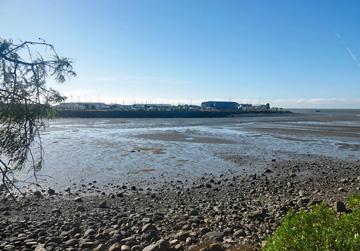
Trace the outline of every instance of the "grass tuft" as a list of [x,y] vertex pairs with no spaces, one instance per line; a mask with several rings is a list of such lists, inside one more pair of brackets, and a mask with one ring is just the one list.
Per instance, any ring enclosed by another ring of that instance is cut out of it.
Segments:
[[285,217],[282,223],[272,236],[269,237],[264,248],[261,250],[266,251],[303,251],[307,250],[328,251],[332,250],[341,251],[355,251],[360,250],[360,195],[349,198],[347,203],[352,212],[337,215],[332,208],[324,204],[314,206],[308,211],[302,210],[299,212],[290,211]]

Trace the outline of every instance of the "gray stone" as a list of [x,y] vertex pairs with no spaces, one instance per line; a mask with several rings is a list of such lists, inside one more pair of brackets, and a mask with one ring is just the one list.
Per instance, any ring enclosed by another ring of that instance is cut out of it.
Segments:
[[130,251],[131,250],[129,246],[127,245],[121,245],[121,251]]
[[142,250],[145,251],[159,251],[158,246],[155,244],[151,244],[147,246]]
[[144,233],[152,231],[158,232],[157,231],[156,227],[149,223],[147,224],[145,224],[142,228],[142,232]]
[[65,246],[68,247],[75,246],[77,244],[78,240],[76,239],[70,239],[65,242]]
[[238,229],[240,230],[235,231],[233,235],[236,237],[244,237],[246,234],[244,230],[242,229]]
[[84,207],[80,205],[81,206],[77,206],[76,211],[80,212],[84,212],[85,210],[85,208]]
[[141,251],[143,249],[141,245],[135,245],[131,247],[131,251]]
[[161,239],[154,244],[149,245],[144,248],[143,251],[167,251],[171,250],[169,243],[163,239]]
[[47,249],[46,249],[44,244],[40,244],[36,246],[38,247],[35,248],[35,251],[47,251]]
[[222,241],[223,239],[224,234],[222,232],[216,231],[211,231],[213,232],[209,232],[204,235],[205,239],[213,240],[218,241]]
[[52,208],[52,213],[55,214],[61,214],[61,213],[60,209],[55,209],[57,208],[53,209]]
[[253,219],[262,220],[266,217],[268,216],[268,215],[265,209],[259,209],[249,214],[249,219]]
[[161,240],[157,241],[156,245],[157,245],[160,251],[166,251],[170,250],[170,246],[168,242],[169,241],[167,241],[163,239],[159,239]]
[[95,245],[95,243],[91,241],[81,241],[79,247],[82,248],[93,248]]
[[93,229],[89,229],[85,231],[84,235],[85,239],[87,237],[95,234],[95,230]]
[[47,192],[48,192],[49,195],[54,195],[55,194],[55,190],[50,188],[49,188]]
[[212,251],[223,251],[225,250],[223,246],[221,244],[217,243],[213,243],[209,245],[209,249],[207,250]]
[[32,194],[34,194],[34,196],[38,197],[42,197],[42,193],[40,191],[36,191]]
[[17,248],[13,245],[9,244],[5,246],[4,249],[4,250],[9,251],[15,251],[16,249]]
[[115,243],[114,244],[110,246],[109,251],[121,251],[122,249],[121,248],[121,244],[117,242]]
[[193,209],[190,211],[190,215],[192,216],[196,216],[200,214],[199,210],[195,209]]
[[106,200],[102,201],[101,203],[99,203],[98,207],[101,208],[108,208],[109,207]]
[[106,251],[107,249],[105,245],[104,244],[100,244],[93,250],[96,251]]
[[181,241],[185,241],[188,236],[189,238],[189,233],[184,231],[182,231],[178,232],[175,236],[175,238]]
[[73,199],[75,200],[73,201],[78,202],[83,202],[83,199],[81,197],[77,197]]

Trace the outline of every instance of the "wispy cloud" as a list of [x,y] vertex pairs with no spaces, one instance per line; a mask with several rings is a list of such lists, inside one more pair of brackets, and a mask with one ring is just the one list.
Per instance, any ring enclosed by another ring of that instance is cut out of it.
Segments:
[[339,39],[349,55],[359,68],[360,68],[360,62],[359,60],[348,45],[345,42],[345,41],[341,35],[337,32],[335,34],[338,39]]
[[360,108],[360,99],[337,98],[292,98],[288,99],[276,99],[272,100],[272,103],[277,106],[280,106],[292,108]]
[[153,84],[164,85],[185,85],[194,83],[192,81],[182,80],[171,79],[167,78],[159,77],[137,76],[126,76],[128,77],[123,77],[122,80],[131,84],[150,84],[155,85]]
[[114,82],[118,80],[117,78],[113,77],[91,77],[91,80],[93,80],[101,82]]

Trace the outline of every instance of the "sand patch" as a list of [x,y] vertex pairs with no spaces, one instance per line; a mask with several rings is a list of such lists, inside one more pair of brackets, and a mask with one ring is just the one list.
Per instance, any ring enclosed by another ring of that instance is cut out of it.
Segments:
[[161,133],[141,134],[136,136],[136,137],[144,139],[156,140],[167,141],[174,141],[185,142],[198,143],[219,144],[233,144],[237,142],[230,140],[222,138],[211,137],[207,136],[208,137],[189,135],[184,133],[176,132],[164,132],[166,133]]
[[360,144],[356,144],[342,143],[337,143],[339,144],[335,144],[341,149],[345,149],[353,151],[360,151]]
[[154,154],[165,154],[165,150],[161,148],[155,147],[134,147],[132,151],[131,149],[131,152],[152,152]]
[[147,167],[133,171],[132,171],[128,173],[134,174],[149,173],[156,171],[156,169],[148,167]]

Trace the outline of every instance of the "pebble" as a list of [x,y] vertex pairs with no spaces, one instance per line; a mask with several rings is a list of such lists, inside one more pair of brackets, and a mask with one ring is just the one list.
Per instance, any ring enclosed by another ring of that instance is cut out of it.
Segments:
[[112,244],[109,249],[109,251],[119,251],[123,250],[121,244],[117,242],[113,244]]
[[217,243],[213,243],[209,245],[209,249],[207,250],[212,251],[223,251],[225,250],[223,246],[221,244]]
[[108,208],[108,205],[106,200],[105,200],[101,202],[100,202],[98,206],[100,208]]

